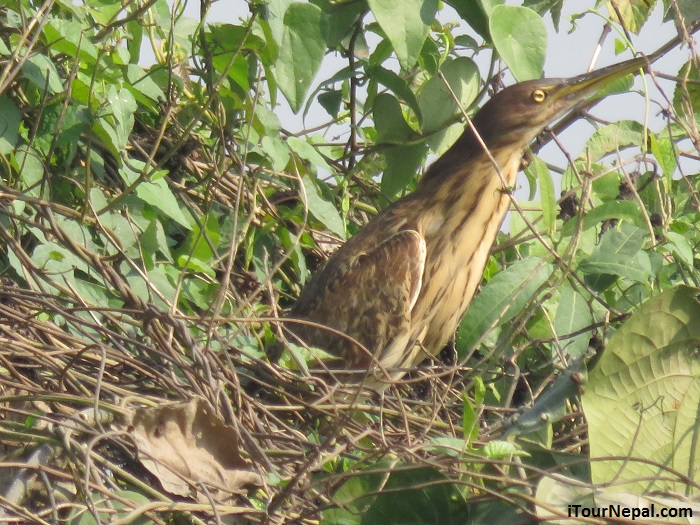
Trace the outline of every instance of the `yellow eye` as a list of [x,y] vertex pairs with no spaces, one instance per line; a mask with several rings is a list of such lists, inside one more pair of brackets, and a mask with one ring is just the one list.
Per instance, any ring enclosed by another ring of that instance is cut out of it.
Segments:
[[547,94],[544,90],[540,89],[536,89],[532,92],[531,96],[532,100],[537,103],[542,103],[546,98]]

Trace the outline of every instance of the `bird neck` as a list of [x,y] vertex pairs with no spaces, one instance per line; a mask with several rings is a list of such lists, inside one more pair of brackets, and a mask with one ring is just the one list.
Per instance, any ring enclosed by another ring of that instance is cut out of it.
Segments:
[[[420,181],[418,188],[419,192],[432,193],[442,186],[452,185],[449,181],[453,179],[461,179],[460,186],[467,187],[474,182],[473,178],[483,179],[485,175],[484,170],[499,181],[505,191],[514,186],[519,164],[526,145],[519,141],[515,143],[501,143],[493,144],[489,142],[483,143],[478,139],[471,129],[467,128],[455,143],[439,158],[430,166]],[[475,169],[477,165],[482,168]]]

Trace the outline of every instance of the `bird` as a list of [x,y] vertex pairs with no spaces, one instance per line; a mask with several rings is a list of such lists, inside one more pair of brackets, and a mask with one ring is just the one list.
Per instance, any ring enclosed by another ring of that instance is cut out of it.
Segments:
[[453,336],[481,281],[491,250],[511,202],[511,194],[526,148],[547,126],[591,99],[615,80],[644,68],[650,60],[643,56],[575,77],[529,80],[506,87],[494,95],[479,109],[456,142],[427,169],[414,190],[391,204],[375,216],[336,251],[305,285],[288,315],[290,322],[285,325],[298,343],[319,348],[334,356],[338,370],[352,372],[342,381],[357,382],[359,377],[373,378],[373,384],[385,386],[399,379],[426,358],[437,355]]

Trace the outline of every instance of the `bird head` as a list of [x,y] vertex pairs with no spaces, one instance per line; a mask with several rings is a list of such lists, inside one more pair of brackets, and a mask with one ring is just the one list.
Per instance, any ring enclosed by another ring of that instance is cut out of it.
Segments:
[[473,122],[479,134],[489,149],[507,146],[522,148],[532,141],[548,125],[577,107],[580,103],[592,99],[604,88],[610,85],[613,81],[642,68],[650,61],[644,57],[639,57],[589,73],[566,79],[541,79],[526,81],[507,87],[492,97],[474,116]]

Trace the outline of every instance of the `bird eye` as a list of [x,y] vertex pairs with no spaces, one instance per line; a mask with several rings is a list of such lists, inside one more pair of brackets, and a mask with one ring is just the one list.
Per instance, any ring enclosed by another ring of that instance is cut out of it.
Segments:
[[537,89],[532,92],[531,97],[534,102],[539,103],[543,102],[548,94],[545,91],[540,89]]

